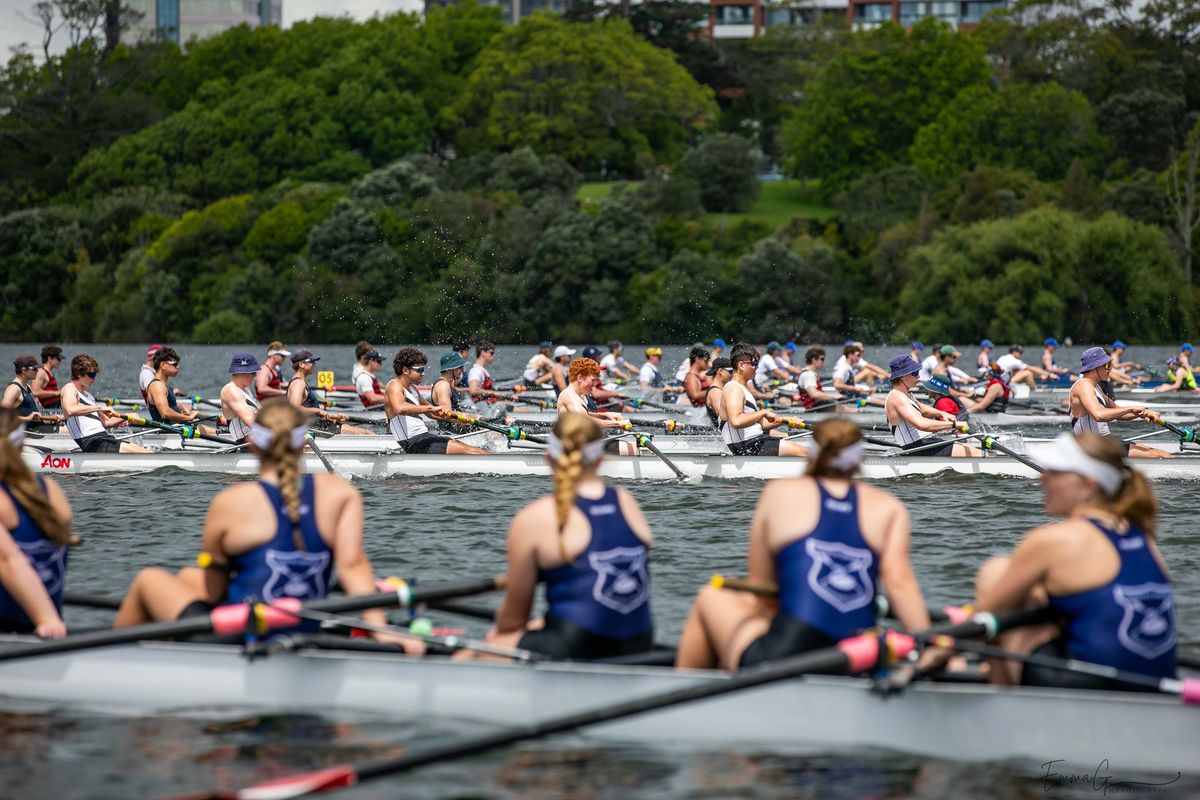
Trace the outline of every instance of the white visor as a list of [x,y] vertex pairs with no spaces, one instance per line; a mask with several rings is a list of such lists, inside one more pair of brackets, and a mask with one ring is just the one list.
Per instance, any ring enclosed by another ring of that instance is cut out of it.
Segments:
[[268,357],[279,355],[279,356],[290,357],[292,352],[286,350],[271,350],[267,353]]
[[1088,455],[1079,445],[1075,436],[1070,432],[1060,434],[1054,441],[1052,445],[1041,454],[1039,460],[1046,470],[1060,472],[1072,472],[1095,481],[1109,497],[1117,494],[1125,480],[1123,471],[1107,463]]

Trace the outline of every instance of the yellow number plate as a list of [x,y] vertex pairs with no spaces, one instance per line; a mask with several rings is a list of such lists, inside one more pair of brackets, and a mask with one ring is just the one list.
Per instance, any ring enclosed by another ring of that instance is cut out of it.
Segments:
[[326,389],[330,389],[335,385],[334,372],[330,370],[326,370],[317,372],[317,384],[318,388]]

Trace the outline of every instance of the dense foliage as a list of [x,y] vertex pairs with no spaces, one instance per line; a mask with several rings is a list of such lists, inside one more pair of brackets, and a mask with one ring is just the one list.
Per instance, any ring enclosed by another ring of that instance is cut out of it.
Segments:
[[[312,20],[285,30],[239,28],[180,50],[172,45],[115,46],[90,37],[77,3],[55,0],[76,40],[62,57],[16,53],[0,76],[0,335],[6,339],[247,341],[252,339],[426,341],[476,334],[504,340],[629,338],[683,341],[719,334],[757,338],[1041,338],[1170,340],[1195,333],[1193,273],[1200,157],[1200,42],[1186,3],[1152,0],[1133,15],[1123,0],[1100,7],[1063,0],[1021,0],[968,34],[931,20],[858,32],[828,24],[770,29],[765,37],[736,43],[697,39],[694,7],[658,0],[638,5],[576,2],[563,17],[537,15],[505,28],[496,9],[469,2],[416,16]],[[771,167],[790,174],[789,185],[758,180]],[[598,191],[594,180],[628,180]]]

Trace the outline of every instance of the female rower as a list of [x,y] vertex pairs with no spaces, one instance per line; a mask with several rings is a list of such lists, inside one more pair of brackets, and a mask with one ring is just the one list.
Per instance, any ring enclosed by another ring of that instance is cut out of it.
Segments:
[[917,373],[921,367],[908,356],[898,355],[890,361],[892,390],[887,397],[885,407],[886,418],[897,444],[905,451],[912,451],[912,455],[937,456],[981,456],[981,451],[967,445],[932,435],[942,432],[965,431],[965,424],[959,423],[953,415],[918,402],[910,393],[917,384]]
[[294,373],[286,388],[286,397],[302,414],[316,418],[310,421],[314,429],[329,433],[349,435],[371,435],[371,430],[347,424],[347,416],[343,414],[334,414],[321,409],[315,393],[307,381],[309,376],[315,372],[317,362],[321,358],[306,348],[299,348],[291,354]]
[[848,419],[821,422],[814,431],[806,476],[770,481],[761,495],[751,525],[747,578],[754,584],[779,587],[777,597],[705,586],[699,593],[680,637],[677,667],[734,669],[829,646],[876,624],[876,596],[881,582],[900,622],[908,630],[921,631],[929,628],[929,617],[909,560],[910,521],[905,506],[887,491],[855,480],[865,449],[860,429]]
[[[133,582],[117,614],[116,627],[208,613],[215,605],[239,603],[253,596],[269,603],[285,597],[316,601],[327,594],[331,572],[335,567],[342,589],[349,595],[363,595],[375,592],[371,566],[363,550],[363,508],[361,496],[353,486],[334,474],[305,475],[300,458],[307,432],[304,415],[282,398],[265,401],[250,432],[250,449],[260,458],[259,482],[238,484],[220,491],[211,503],[204,523],[200,569],[184,568],[176,576],[156,567],[142,570]],[[386,624],[385,614],[379,609],[363,612],[363,618],[371,623]],[[423,648],[417,640],[403,640],[407,652],[420,652]]]
[[[1007,650],[1069,658],[1158,677],[1174,677],[1176,640],[1172,587],[1155,537],[1156,498],[1146,478],[1127,464],[1119,441],[1094,434],[1073,435],[1065,432],[1040,459],[1045,469],[1041,477],[1046,511],[1066,520],[1031,530],[1009,556],[996,557],[984,563],[977,577],[976,607],[981,610],[1004,611],[1048,604],[1065,616],[1065,623],[1017,629],[1003,635],[999,644]],[[1124,688],[1104,678],[999,660],[992,665],[992,679],[995,683],[1109,689]]]
[[[1094,433],[1103,436],[1112,436],[1108,422],[1139,419],[1155,423],[1161,422],[1161,416],[1154,411],[1143,406],[1128,405],[1120,407],[1104,393],[1101,386],[1107,382],[1111,373],[1111,356],[1103,347],[1092,347],[1081,353],[1081,375],[1072,386],[1068,398],[1072,427],[1074,434]],[[1172,458],[1171,454],[1163,450],[1137,442],[1121,443],[1128,456],[1146,458]]]
[[[553,429],[547,454],[553,470],[554,492],[529,504],[512,519],[508,539],[507,589],[488,640],[497,645],[527,649],[561,659],[594,659],[648,651],[652,648],[653,624],[649,602],[648,551],[653,542],[650,528],[636,500],[625,490],[607,486],[596,474],[605,453],[601,427],[582,413],[561,414]],[[537,583],[546,583],[547,613],[543,619],[529,620]]]
[[693,347],[689,355],[689,368],[683,379],[684,392],[679,396],[678,403],[682,405],[690,405],[695,408],[703,408],[706,404],[706,393],[710,383],[707,374],[710,364],[710,353],[706,347]]
[[11,633],[33,633],[44,638],[60,638],[66,635],[66,628],[60,616],[67,568],[68,547],[79,543],[79,538],[71,533],[71,508],[61,488],[50,478],[33,475],[20,455],[25,429],[17,415],[11,409],[0,409],[0,498],[0,631]]

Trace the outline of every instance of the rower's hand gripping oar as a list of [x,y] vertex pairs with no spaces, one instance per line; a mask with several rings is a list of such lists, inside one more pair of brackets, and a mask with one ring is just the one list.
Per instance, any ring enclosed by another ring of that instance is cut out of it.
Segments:
[[547,444],[546,437],[530,435],[516,425],[502,426],[487,422],[478,418],[473,418],[467,415],[456,412],[452,412],[446,419],[463,424],[471,425],[505,435],[507,439],[515,441],[520,440],[526,440],[541,444]]
[[1175,434],[1180,438],[1181,443],[1192,443],[1196,442],[1196,434],[1192,428],[1180,428],[1159,417],[1156,421],[1159,425],[1165,428]]
[[[398,757],[359,764],[346,764],[299,775],[277,779],[236,791],[194,795],[198,798],[249,800],[282,800],[349,787],[370,779],[409,771],[420,767],[486,752],[521,742],[545,738],[552,735],[775,683],[815,672],[829,674],[865,672],[907,656],[917,645],[914,637],[894,632],[868,632],[842,640],[836,645],[746,670],[729,677],[707,681],[628,701],[549,719],[545,721],[488,734]],[[1026,622],[1028,611],[1000,618],[987,613],[964,623],[935,627],[931,632],[957,637],[993,635]]]
[[226,445],[233,444],[228,439],[200,432],[195,424],[191,423],[171,424],[157,422],[132,414],[119,414],[118,417],[133,426],[160,430],[179,435],[183,440],[194,439],[200,439],[217,442]]

